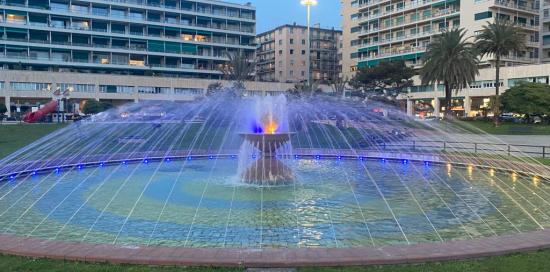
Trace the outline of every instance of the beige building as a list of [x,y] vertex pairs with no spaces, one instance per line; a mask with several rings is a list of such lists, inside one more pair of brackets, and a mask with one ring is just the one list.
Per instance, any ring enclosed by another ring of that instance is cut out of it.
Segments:
[[[487,22],[499,18],[514,21],[524,31],[527,47],[524,51],[515,53],[504,58],[505,66],[511,66],[538,63],[546,59],[540,57],[542,23],[540,19],[541,12],[539,1],[533,0],[518,1],[500,0],[477,0],[471,1],[437,0],[342,0],[343,32],[343,74],[351,77],[357,68],[376,65],[382,61],[405,60],[408,65],[418,68],[422,65],[421,58],[428,45],[436,35],[447,29],[460,27],[466,29],[468,36],[473,38]],[[487,67],[492,65],[491,58],[483,59],[482,66]],[[547,10],[543,18],[548,18],[549,24],[543,32],[550,32],[550,19]],[[549,56],[545,49],[544,56]],[[548,41],[550,46],[550,35]]]
[[[453,92],[452,110],[456,115],[472,117],[478,116],[491,115],[490,103],[490,97],[495,95],[495,68],[485,68],[480,70],[480,74],[475,81],[466,88],[457,92]],[[412,116],[422,117],[437,116],[441,116],[445,110],[444,101],[445,96],[444,91],[444,86],[436,84],[428,86],[421,86],[419,78],[415,76],[414,80],[415,86],[409,89],[408,93],[401,95],[400,99],[407,100],[407,113]],[[501,69],[501,77],[500,82],[502,94],[508,89],[515,86],[522,81],[550,84],[550,64],[535,64],[533,65],[508,66]]]
[[[273,81],[293,83],[299,82],[307,80],[307,27],[294,24],[295,25],[284,25],[258,35],[256,43],[259,47],[256,54],[257,67],[256,71],[258,80],[263,81]],[[311,29],[311,79],[321,83],[325,83],[340,76],[340,68],[341,31],[330,29],[324,29],[314,25]]]
[[[70,88],[74,91],[70,94],[67,112],[78,112],[79,106],[83,100],[92,99],[109,102],[116,105],[131,102],[137,102],[143,100],[168,101],[191,101],[204,95],[207,88],[210,84],[218,82],[227,87],[233,86],[231,82],[205,79],[194,79],[170,77],[137,76],[82,73],[72,73],[4,70],[0,75],[0,104],[5,104],[9,110],[7,116],[19,115],[36,108],[40,107],[53,99],[53,90],[59,89],[64,91]],[[293,83],[265,82],[247,81],[245,85],[247,89],[247,95],[275,95],[283,92],[293,87]],[[328,89],[327,85],[322,88]]]

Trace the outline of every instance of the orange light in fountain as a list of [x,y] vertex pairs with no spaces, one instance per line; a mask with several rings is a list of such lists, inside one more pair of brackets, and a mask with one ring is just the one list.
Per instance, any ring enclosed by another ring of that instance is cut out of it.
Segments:
[[279,127],[277,120],[272,115],[268,114],[266,114],[262,119],[263,127],[264,125],[264,130],[266,134],[275,134],[277,131]]

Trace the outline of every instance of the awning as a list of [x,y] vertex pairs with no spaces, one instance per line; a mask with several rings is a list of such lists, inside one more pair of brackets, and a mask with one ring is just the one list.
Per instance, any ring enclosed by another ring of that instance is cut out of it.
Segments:
[[371,47],[361,48],[357,51],[360,53],[372,51],[377,51],[379,48],[379,46],[369,46]]
[[7,32],[16,33],[22,33],[27,34],[27,29],[13,28],[5,28],[6,33]]

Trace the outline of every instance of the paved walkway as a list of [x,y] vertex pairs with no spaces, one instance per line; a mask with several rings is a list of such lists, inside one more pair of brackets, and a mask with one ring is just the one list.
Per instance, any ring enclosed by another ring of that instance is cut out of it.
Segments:
[[110,245],[97,245],[74,242],[66,242],[17,237],[0,235],[0,253],[35,257],[96,262],[103,262],[156,265],[215,266],[270,267],[329,266],[416,263],[431,261],[438,261],[491,256],[550,248],[550,230],[543,230],[534,232],[472,240],[410,245],[401,245],[370,248],[318,248],[282,249],[225,249],[195,248],[129,247]]

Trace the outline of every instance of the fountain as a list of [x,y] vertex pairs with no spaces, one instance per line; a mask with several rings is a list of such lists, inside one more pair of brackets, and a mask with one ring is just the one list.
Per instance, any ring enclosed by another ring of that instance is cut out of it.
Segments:
[[[535,231],[550,226],[550,168],[506,145],[472,145],[472,137],[460,127],[439,127],[437,122],[416,122],[394,107],[373,101],[366,104],[322,95],[305,98],[278,96],[239,98],[217,95],[189,103],[145,101],[123,105],[61,129],[0,160],[0,235],[56,241],[135,247],[222,248],[256,249],[275,248],[353,248],[467,240]],[[383,109],[389,113],[382,116],[378,109]],[[492,135],[478,135],[490,140]]]
[[[275,98],[269,97],[256,98],[255,103],[256,106],[252,116],[253,132],[240,134],[245,141],[241,147],[241,155],[244,151],[245,156],[256,156],[250,153],[246,154],[246,150],[260,151],[259,158],[246,166],[240,168],[245,170],[238,174],[245,183],[266,186],[290,184],[294,178],[291,169],[278,159],[277,155],[277,151],[285,147],[294,133],[285,131],[286,126],[281,124],[287,123],[286,108],[286,99],[283,95]],[[253,149],[247,149],[246,145],[251,145]]]

